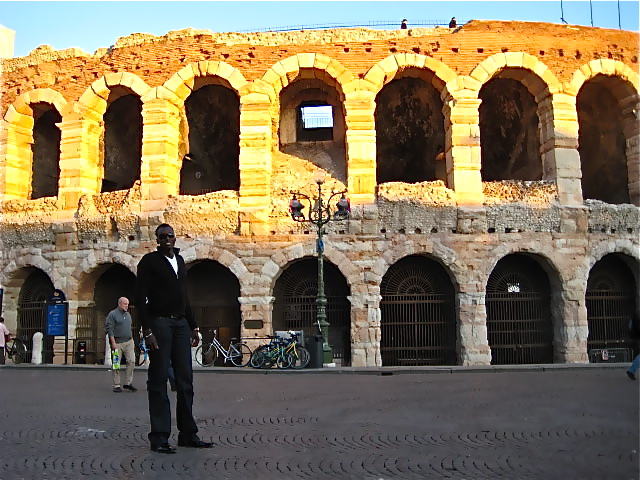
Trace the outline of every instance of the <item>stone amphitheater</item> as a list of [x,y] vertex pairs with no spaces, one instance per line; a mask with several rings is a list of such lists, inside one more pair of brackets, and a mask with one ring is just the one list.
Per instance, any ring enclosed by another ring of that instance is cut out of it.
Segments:
[[[0,59],[2,94],[0,101],[0,280],[3,315],[10,330],[30,340],[36,332],[44,333],[44,363],[103,362],[104,356],[103,320],[121,295],[133,297],[137,260],[155,247],[154,230],[163,221],[173,225],[188,267],[190,300],[203,332],[216,328],[224,343],[241,335],[254,345],[273,332],[292,329],[316,335],[316,297],[318,288],[317,233],[315,225],[292,221],[288,206],[294,192],[310,197],[310,210],[320,187],[314,180],[321,171],[323,201],[346,189],[351,209],[349,219],[324,226],[324,272],[330,343],[336,365],[391,366],[577,363],[630,359],[636,347],[628,336],[627,321],[639,308],[640,224],[640,170],[638,32],[578,26],[522,22],[472,21],[460,27],[398,30],[347,29],[239,34],[182,29],[160,37],[135,33],[91,54],[78,49],[58,50],[42,45],[25,57]],[[67,336],[47,336],[47,304],[55,288],[64,293],[68,307]],[[73,355],[81,341],[87,346],[86,358]]]

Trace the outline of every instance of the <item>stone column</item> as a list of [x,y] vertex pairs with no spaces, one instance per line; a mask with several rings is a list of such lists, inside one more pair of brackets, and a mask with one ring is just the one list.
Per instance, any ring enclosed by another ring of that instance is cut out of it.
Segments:
[[582,205],[581,174],[581,167],[579,154],[577,149],[578,143],[578,122],[575,96],[564,94],[555,94],[551,96],[543,92],[544,98],[535,98],[539,105],[538,113],[542,130],[541,139],[541,151],[543,163],[543,179],[548,180],[555,180],[557,185],[559,202],[563,205],[575,206]]
[[445,110],[449,117],[444,119],[447,126],[445,133],[445,145],[447,180],[447,185],[455,191],[457,203],[461,205],[482,205],[484,197],[482,188],[480,135],[479,120],[479,109],[481,100],[474,96],[466,96],[458,91],[454,97],[449,100],[449,108]]
[[241,234],[246,235],[269,235],[269,215],[271,207],[272,144],[271,126],[272,122],[270,96],[265,93],[249,93],[241,96],[240,133],[240,154],[239,158],[240,178],[239,205],[241,213]]
[[345,105],[347,167],[347,181],[348,195],[352,205],[373,204],[375,200],[376,176],[376,136],[374,111],[375,113],[375,93],[370,91],[355,90],[346,94]]
[[103,161],[100,138],[103,131],[103,122],[101,117],[96,111],[88,110],[84,115],[77,112],[71,112],[63,115],[63,120],[60,126],[61,132],[60,177],[59,199],[64,210],[76,210],[81,196],[99,193],[101,182],[104,176]]
[[[261,340],[252,341],[250,337],[264,337],[273,334],[272,319],[273,305],[275,297],[265,295],[263,296],[241,296],[238,298],[240,305],[242,322],[241,329],[241,337],[246,338],[246,341],[252,350],[265,341]],[[245,325],[247,321],[262,321],[263,325],[261,329],[246,329]]]
[[6,132],[6,136],[0,135],[0,200],[29,199],[31,192],[31,180],[32,172],[31,168],[32,156],[31,146],[33,142],[33,130],[34,122],[33,117],[17,112],[11,105],[5,116],[5,120],[1,121],[1,131]]
[[461,290],[458,295],[459,311],[459,355],[461,363],[465,366],[482,365],[490,365],[491,361],[491,354],[487,336],[486,315],[485,293],[475,291],[478,283],[474,283],[467,285],[461,285]]
[[162,202],[170,195],[175,195],[179,194],[180,174],[182,159],[179,152],[180,130],[180,111],[178,106],[168,100],[160,98],[156,98],[145,101],[142,108],[143,131],[141,177],[142,200],[147,204],[145,210],[156,210],[152,203]]
[[351,303],[351,356],[352,366],[357,367],[382,366],[382,362],[380,350],[381,328],[381,316],[380,303],[382,299],[381,295],[376,295],[365,293],[358,293],[347,297]]

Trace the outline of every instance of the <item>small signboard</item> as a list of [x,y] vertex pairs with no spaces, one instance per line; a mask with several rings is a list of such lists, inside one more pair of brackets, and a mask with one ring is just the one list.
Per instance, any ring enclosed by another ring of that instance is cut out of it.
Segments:
[[47,335],[56,336],[66,336],[67,330],[67,323],[66,306],[63,302],[58,304],[51,304],[47,305]]

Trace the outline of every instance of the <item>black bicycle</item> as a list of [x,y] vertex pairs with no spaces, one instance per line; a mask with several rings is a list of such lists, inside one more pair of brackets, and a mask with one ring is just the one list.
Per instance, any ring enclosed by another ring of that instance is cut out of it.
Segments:
[[27,360],[27,348],[24,339],[18,338],[16,337],[6,343],[5,348],[5,352],[8,358],[12,360],[14,364],[21,364]]

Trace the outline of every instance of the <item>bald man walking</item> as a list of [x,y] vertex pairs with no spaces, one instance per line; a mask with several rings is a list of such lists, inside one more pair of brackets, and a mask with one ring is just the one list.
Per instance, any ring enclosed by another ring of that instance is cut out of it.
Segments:
[[105,331],[108,336],[112,354],[117,350],[121,360],[125,356],[127,362],[126,375],[126,383],[121,387],[121,374],[120,369],[112,368],[113,384],[113,393],[120,393],[124,390],[131,392],[136,392],[137,388],[132,385],[135,362],[135,350],[134,341],[132,335],[132,323],[131,316],[128,310],[129,306],[129,300],[125,296],[118,299],[118,307],[110,312],[105,319]]

